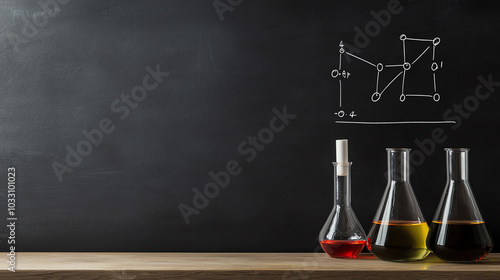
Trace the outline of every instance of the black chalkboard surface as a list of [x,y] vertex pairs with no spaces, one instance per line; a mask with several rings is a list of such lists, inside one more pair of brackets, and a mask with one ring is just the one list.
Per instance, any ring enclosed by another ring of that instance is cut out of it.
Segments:
[[[309,252],[317,249],[317,236],[333,205],[333,181],[334,139],[349,138],[352,167],[352,205],[367,232],[386,185],[386,147],[412,147],[412,185],[427,221],[431,221],[446,181],[444,147],[470,147],[470,181],[482,214],[495,239],[500,241],[500,192],[496,171],[500,150],[496,147],[500,121],[499,22],[497,6],[490,1],[246,1],[240,0],[190,1],[0,0],[0,132],[1,179],[0,216],[5,222],[8,214],[8,167],[15,167],[16,208],[16,251],[218,251]],[[0,229],[2,250],[8,249],[8,229],[4,225]]]

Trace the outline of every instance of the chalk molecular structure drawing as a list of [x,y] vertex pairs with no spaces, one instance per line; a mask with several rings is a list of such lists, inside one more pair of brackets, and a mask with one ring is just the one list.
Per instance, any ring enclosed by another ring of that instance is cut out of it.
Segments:
[[[400,100],[402,102],[406,101],[406,97],[426,97],[431,98],[437,103],[440,99],[440,95],[437,91],[436,80],[436,71],[440,68],[442,68],[442,60],[439,66],[435,59],[436,47],[440,42],[440,38],[428,39],[411,38],[403,34],[398,38],[402,41],[403,51],[403,64],[385,64],[379,63],[375,64],[367,60],[348,52],[344,48],[344,43],[341,41],[339,45],[339,68],[332,70],[331,75],[333,79],[338,79],[340,91],[340,107],[342,107],[342,79],[348,79],[351,73],[342,69],[342,56],[345,54],[357,59],[376,68],[377,74],[375,92],[371,95],[371,100],[375,102],[379,101],[382,95],[387,89],[398,77],[402,75],[401,91]],[[423,94],[405,93],[405,80],[407,72],[411,69],[413,64],[417,62],[432,46],[432,63],[430,67],[433,79],[433,94]],[[411,62],[407,61],[406,46],[406,41],[419,41],[432,43],[422,53]],[[379,80],[381,72],[386,68],[390,68],[391,67],[402,67],[401,71],[379,92]]]

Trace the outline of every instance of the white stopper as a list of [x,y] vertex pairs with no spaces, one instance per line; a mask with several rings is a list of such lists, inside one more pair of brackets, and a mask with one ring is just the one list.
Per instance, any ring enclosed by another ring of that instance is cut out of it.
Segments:
[[337,175],[340,176],[346,176],[348,171],[348,140],[346,139],[338,139],[340,140],[336,140],[336,153],[337,171]]

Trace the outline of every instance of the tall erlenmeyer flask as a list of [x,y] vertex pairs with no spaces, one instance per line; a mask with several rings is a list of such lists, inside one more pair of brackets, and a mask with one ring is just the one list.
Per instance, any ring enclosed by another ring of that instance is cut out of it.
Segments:
[[431,229],[427,242],[428,246],[436,256],[443,260],[451,262],[475,262],[479,261],[487,255],[493,248],[493,241],[479,210],[470,187],[468,179],[468,155],[469,149],[463,148],[455,148],[457,149],[446,148],[447,182],[438,207],[432,222]]
[[366,235],[351,206],[351,180],[350,172],[352,163],[347,160],[347,140],[337,140],[337,162],[334,162],[334,179],[334,205],[332,210],[319,235],[320,244],[325,252],[331,257],[340,258],[355,258],[361,251],[366,243]]
[[429,228],[421,212],[416,198],[409,180],[410,173],[409,168],[410,149],[404,148],[387,148],[388,174],[388,182],[382,199],[373,221],[367,240],[367,247],[375,256],[382,260],[389,261],[416,261],[425,258],[429,252],[426,245],[426,240]]

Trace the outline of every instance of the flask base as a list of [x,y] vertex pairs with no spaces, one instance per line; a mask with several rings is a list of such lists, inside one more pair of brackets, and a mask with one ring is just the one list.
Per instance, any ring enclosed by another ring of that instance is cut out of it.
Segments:
[[[493,247],[493,243],[490,237],[484,221],[450,221],[444,224],[440,221],[433,221],[428,240],[428,248],[440,259],[447,262],[460,263],[474,263],[479,261],[491,252]],[[441,233],[444,237],[442,243],[438,245],[439,236]]]
[[440,259],[446,262],[457,263],[473,263],[478,262],[484,258],[491,251],[493,246],[477,246],[473,248],[459,248],[461,249],[448,248],[444,246],[435,245],[433,249],[433,253]]
[[369,246],[372,253],[378,258],[384,261],[401,262],[410,262],[423,260],[429,253],[429,250],[425,248],[417,249],[413,249],[409,250],[408,248],[393,248],[382,246],[372,245]]
[[365,245],[366,241],[362,240],[325,240],[320,242],[320,244],[323,249],[330,257],[335,258],[355,258],[362,250]]
[[397,221],[383,222],[378,221],[373,223],[372,227],[369,234],[367,244],[368,249],[378,258],[385,261],[406,262],[423,260],[430,252],[426,244],[426,238],[428,234],[429,228],[426,222]]

